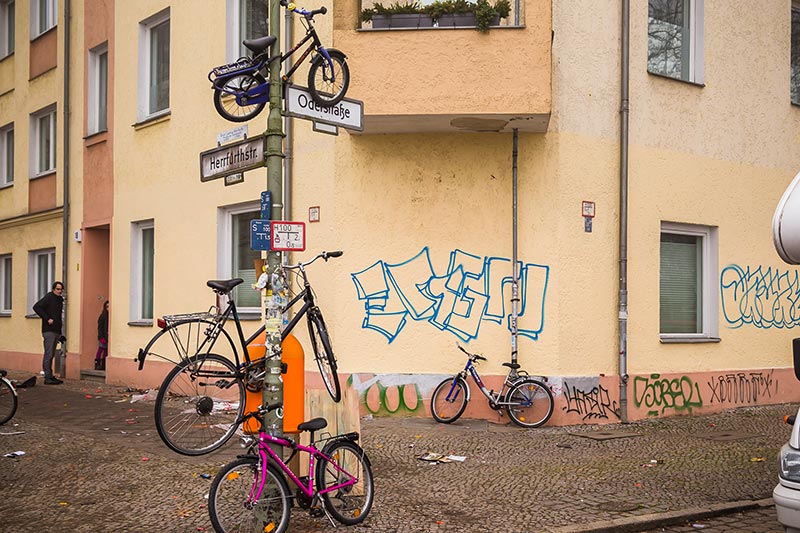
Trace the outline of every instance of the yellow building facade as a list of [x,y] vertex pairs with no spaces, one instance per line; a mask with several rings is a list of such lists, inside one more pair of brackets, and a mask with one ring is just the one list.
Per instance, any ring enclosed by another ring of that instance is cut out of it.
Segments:
[[[799,168],[800,108],[792,100],[792,5],[780,0],[733,8],[692,0],[680,17],[655,3],[632,2],[626,39],[621,6],[608,3],[525,0],[486,34],[469,27],[378,28],[359,19],[365,5],[353,0],[335,0],[314,20],[323,42],[346,53],[352,80],[346,97],[364,102],[363,130],[323,134],[305,119],[285,120],[284,218],[306,224],[306,252],[290,254],[289,263],[304,260],[323,250],[344,250],[343,257],[308,268],[332,337],[342,382],[359,394],[362,413],[429,416],[429,398],[437,382],[463,368],[465,360],[455,343],[488,356],[480,370],[488,387],[499,388],[511,353],[511,282],[515,232],[520,283],[518,361],[531,375],[545,376],[557,400],[551,424],[595,423],[696,413],[800,399],[790,360],[800,280],[797,270],[782,264],[771,244],[771,220],[780,196]],[[155,388],[172,365],[154,358],[138,370],[135,355],[158,330],[159,316],[205,310],[217,303],[205,280],[243,277],[236,301],[246,310],[245,335],[260,326],[259,295],[245,286],[255,281],[248,227],[267,184],[267,169],[247,171],[241,184],[199,180],[198,154],[246,134],[250,139],[265,132],[267,112],[244,124],[229,123],[215,113],[207,71],[238,57],[240,38],[261,30],[258,2],[144,0],[136,2],[58,2],[57,63],[69,54],[70,76],[60,67],[30,77],[36,40],[28,39],[29,2],[16,1],[16,51],[0,61],[0,129],[13,122],[15,183],[0,189],[0,259],[12,256],[12,307],[0,313],[0,367],[37,371],[41,360],[38,321],[28,317],[29,255],[52,247],[58,267],[67,242],[67,377],[91,376],[112,383]],[[57,153],[69,138],[68,220],[64,229],[63,162],[53,172],[53,202],[38,199],[40,179],[27,171],[31,118],[55,102],[58,120],[66,82],[72,119],[67,134],[59,121]],[[105,299],[111,300],[110,351],[105,373],[92,373],[97,316]],[[466,415],[501,421],[475,389]],[[70,8],[70,53],[64,51],[64,10]],[[315,364],[306,358],[307,384],[319,386]],[[295,16],[292,43],[304,32]],[[292,80],[305,86],[305,67]]]

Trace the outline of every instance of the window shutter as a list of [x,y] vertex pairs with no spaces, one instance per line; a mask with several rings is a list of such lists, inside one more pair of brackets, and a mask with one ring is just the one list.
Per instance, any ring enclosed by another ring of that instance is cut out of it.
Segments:
[[701,251],[702,237],[662,233],[661,238],[660,299],[660,333],[702,333],[702,323],[701,303],[702,295],[702,258]]

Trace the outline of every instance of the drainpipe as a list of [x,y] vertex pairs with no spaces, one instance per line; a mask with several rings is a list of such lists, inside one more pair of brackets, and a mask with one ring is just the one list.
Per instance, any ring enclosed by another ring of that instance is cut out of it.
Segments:
[[[68,262],[69,228],[69,140],[70,124],[69,120],[70,114],[70,32],[71,7],[70,0],[64,0],[64,65],[63,100],[62,108],[63,114],[62,122],[63,126],[63,205],[62,238],[62,271],[61,279],[65,286],[67,282]],[[62,328],[62,336],[67,333],[67,311],[68,299],[65,298],[63,307]],[[62,345],[62,350],[66,356],[66,347]]]
[[627,243],[628,203],[628,148],[629,104],[629,74],[630,0],[623,0],[622,5],[621,50],[621,86],[620,127],[620,217],[619,240],[619,367],[620,389],[620,418],[622,423],[628,423],[627,410],[627,385],[628,381],[627,364]]
[[[511,302],[512,306],[511,325],[512,340],[511,359],[511,363],[517,363],[518,349],[518,307],[519,303],[518,282],[519,275],[518,268],[518,164],[518,129],[514,127],[513,132],[512,159],[512,231],[512,293]],[[517,373],[513,369],[512,373]]]

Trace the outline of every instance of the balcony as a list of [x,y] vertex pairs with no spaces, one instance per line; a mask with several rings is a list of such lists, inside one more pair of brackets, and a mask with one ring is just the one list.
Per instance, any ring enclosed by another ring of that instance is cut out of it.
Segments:
[[[335,0],[333,46],[347,54],[351,75],[348,97],[364,101],[364,134],[444,132],[486,132],[509,131],[514,128],[527,132],[547,132],[551,109],[551,43],[552,25],[551,2],[543,0],[520,0],[519,16],[514,11],[496,27],[492,27],[488,33],[481,33],[472,28],[437,27],[401,29],[371,29],[369,23],[362,25],[360,19],[361,3],[357,0]],[[518,16],[519,24],[513,25]]]

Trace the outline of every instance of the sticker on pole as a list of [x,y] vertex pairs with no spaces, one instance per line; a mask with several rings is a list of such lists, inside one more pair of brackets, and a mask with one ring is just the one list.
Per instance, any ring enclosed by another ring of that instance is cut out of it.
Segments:
[[278,221],[271,221],[271,249],[274,251],[305,251],[305,222]]

